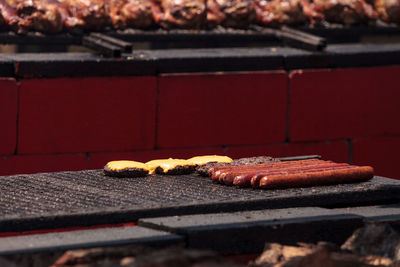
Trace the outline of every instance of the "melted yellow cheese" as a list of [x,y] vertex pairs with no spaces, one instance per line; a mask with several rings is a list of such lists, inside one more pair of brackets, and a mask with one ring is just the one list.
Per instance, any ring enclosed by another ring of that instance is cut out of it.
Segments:
[[232,159],[226,156],[210,155],[208,156],[201,156],[193,157],[187,160],[188,161],[197,165],[202,165],[211,162],[220,162],[229,163],[233,161]]
[[156,169],[159,167],[162,168],[164,173],[168,172],[168,171],[173,169],[178,166],[195,165],[195,164],[182,159],[174,159],[171,158],[167,159],[154,160],[144,163],[147,165],[150,174],[154,174]]
[[143,163],[134,161],[124,160],[121,160],[117,161],[112,161],[108,162],[106,166],[111,170],[115,171],[117,170],[121,170],[131,168],[135,168],[140,169],[149,170],[147,165]]

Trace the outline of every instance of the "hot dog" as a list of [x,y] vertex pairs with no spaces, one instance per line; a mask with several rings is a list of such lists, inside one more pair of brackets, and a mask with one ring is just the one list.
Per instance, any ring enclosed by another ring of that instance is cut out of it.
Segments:
[[227,166],[211,168],[208,173],[212,180],[216,180],[216,181],[220,180],[219,178],[220,174],[221,174],[227,171],[234,171],[238,173],[244,172],[248,170],[256,170],[268,168],[287,168],[293,166],[310,166],[318,164],[321,164],[334,163],[330,161],[324,161],[316,159],[311,159],[309,160],[304,160],[288,162],[277,162],[262,164],[253,165],[237,166]]
[[272,170],[265,172],[250,172],[238,174],[233,177],[233,184],[238,186],[245,187],[250,186],[254,187],[258,187],[261,177],[268,174],[288,173],[292,173],[308,171],[316,171],[329,168],[346,168],[350,167],[350,165],[345,163],[340,163],[342,164],[320,165],[316,165],[312,167],[300,168],[294,168],[282,170],[277,170],[279,169]]
[[239,170],[240,169],[252,168],[256,167],[258,168],[269,167],[274,166],[275,167],[291,165],[295,165],[302,164],[300,165],[307,164],[311,164],[323,162],[333,162],[331,161],[326,161],[318,159],[304,159],[306,160],[288,161],[280,162],[276,162],[272,161],[268,163],[256,164],[239,165],[235,166],[223,166],[213,167],[209,169],[209,174],[214,173],[212,172],[227,170],[234,168]]
[[259,183],[262,177],[268,175],[278,175],[278,174],[282,175],[286,175],[298,173],[313,172],[317,172],[325,170],[329,170],[340,169],[351,168],[351,166],[347,165],[342,165],[344,166],[340,166],[332,167],[334,166],[328,167],[323,167],[319,168],[291,170],[284,172],[271,172],[265,175],[262,174],[262,173],[255,176],[252,176],[250,179],[250,185],[255,188],[259,187]]
[[368,180],[372,178],[374,173],[372,167],[368,166],[364,166],[362,167],[355,167],[340,169],[329,170],[325,170],[313,172],[308,172],[288,174],[284,174],[268,175],[261,177],[259,184],[260,188],[270,189],[291,187],[295,187],[315,185],[319,185],[337,183],[345,183]]
[[293,164],[279,165],[273,166],[273,165],[248,167],[249,168],[233,168],[224,171],[222,170],[217,171],[211,175],[213,180],[217,180],[222,183],[228,184],[232,184],[236,176],[253,173],[257,174],[258,173],[270,171],[289,170],[311,169],[317,167],[321,168],[335,166],[347,166],[347,163],[337,163],[320,161],[315,163],[311,165],[304,164]]
[[234,185],[242,187],[247,187],[251,186],[255,188],[259,187],[264,188],[269,188],[292,187],[323,184],[352,182],[356,181],[367,180],[373,177],[373,171],[372,167],[361,167],[350,165],[346,163],[338,163],[316,159],[304,160],[285,162],[275,162],[266,164],[262,164],[242,166],[228,166],[212,168],[209,173],[212,180],[228,185]]

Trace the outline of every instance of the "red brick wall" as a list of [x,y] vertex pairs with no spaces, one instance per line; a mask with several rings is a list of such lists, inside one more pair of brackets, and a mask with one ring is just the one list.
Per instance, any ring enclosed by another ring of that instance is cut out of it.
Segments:
[[373,165],[377,174],[400,179],[400,172],[396,166],[395,154],[400,148],[400,104],[400,66],[352,69],[323,70],[306,70],[290,72],[276,71],[247,73],[187,74],[164,75],[159,77],[74,78],[23,80],[17,83],[14,79],[0,79],[0,175],[54,171],[102,168],[108,160],[129,159],[144,161],[156,158],[177,157],[183,158],[204,154],[224,154],[236,157],[261,155],[284,156],[319,154],[325,158],[337,161]]
[[395,163],[396,158],[395,153],[400,147],[400,66],[383,67],[352,69],[322,70],[296,71],[290,74],[289,130],[289,142],[305,142],[345,140],[349,149],[348,160],[355,164],[366,164],[374,166],[376,174],[400,179],[400,170]]

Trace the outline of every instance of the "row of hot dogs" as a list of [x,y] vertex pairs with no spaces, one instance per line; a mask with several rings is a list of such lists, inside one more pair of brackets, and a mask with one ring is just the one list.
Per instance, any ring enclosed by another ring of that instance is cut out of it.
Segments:
[[226,27],[245,28],[252,24],[275,27],[281,25],[317,24],[323,21],[350,25],[372,22],[379,18],[384,21],[391,23],[400,23],[400,0],[0,0],[0,27],[22,33],[29,31],[37,31],[47,33],[93,31],[98,31],[108,29],[124,29],[128,28],[145,29],[158,26],[169,29],[174,28],[196,29],[203,28],[213,28],[219,25]]
[[294,187],[328,184],[348,183],[353,182],[365,181],[373,178],[374,174],[373,168],[369,166],[356,166],[345,163],[338,163],[317,159],[311,159],[307,160],[303,160],[283,162],[273,162],[264,164],[237,166],[230,166],[214,167],[209,169],[208,173],[212,180],[221,183],[228,185],[234,185],[242,187],[267,188],[266,189]]

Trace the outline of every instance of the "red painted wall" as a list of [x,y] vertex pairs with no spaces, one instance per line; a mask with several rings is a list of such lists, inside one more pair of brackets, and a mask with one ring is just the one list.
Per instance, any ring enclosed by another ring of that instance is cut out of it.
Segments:
[[289,156],[311,154],[319,154],[328,159],[361,165],[366,164],[374,166],[378,175],[400,179],[400,172],[396,165],[396,153],[400,148],[400,104],[400,66],[374,68],[303,70],[290,72],[276,71],[245,73],[185,74],[165,75],[158,77],[133,77],[36,79],[17,82],[13,79],[0,79],[0,175],[100,168],[109,160],[130,159],[144,161],[156,158],[179,157],[183,158],[206,154],[225,154],[235,158],[254,155]]
[[1,79],[0,82],[0,155],[7,155],[14,154],[16,147],[17,125],[18,101],[18,89],[15,79]]
[[163,76],[159,78],[158,88],[159,92],[157,131],[157,145],[161,148],[214,146],[252,144],[280,143],[285,141],[286,135],[286,127],[287,77],[286,72],[274,72],[239,74],[216,74],[212,75],[206,74],[170,76]]

